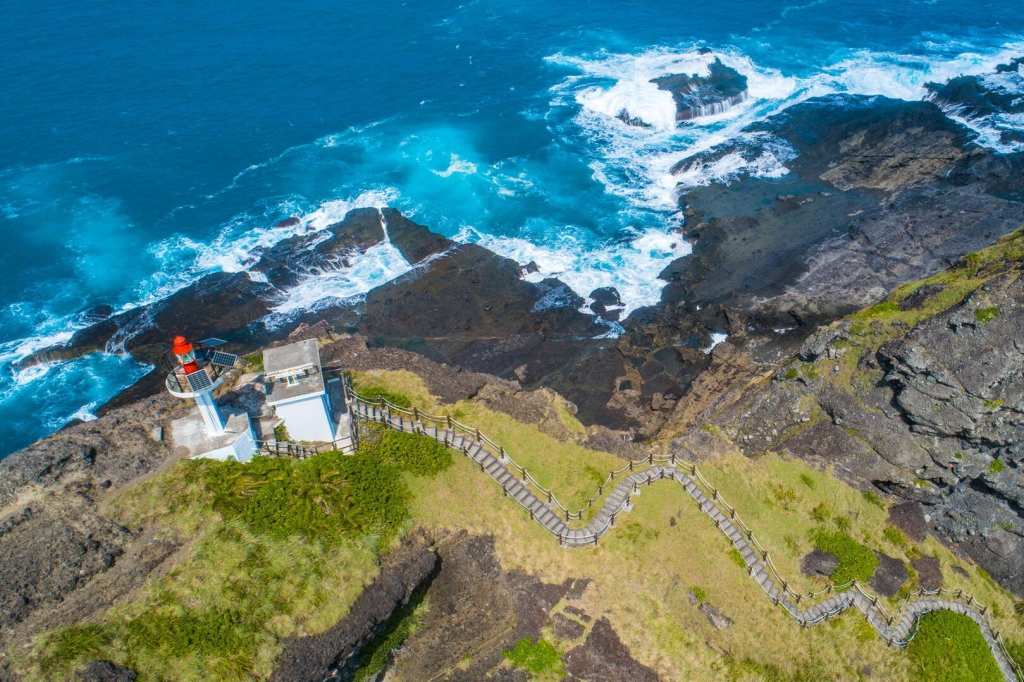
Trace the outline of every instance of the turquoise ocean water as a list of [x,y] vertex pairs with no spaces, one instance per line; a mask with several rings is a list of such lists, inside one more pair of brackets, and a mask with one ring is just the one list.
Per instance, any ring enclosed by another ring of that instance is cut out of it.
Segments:
[[[683,156],[734,136],[743,126],[812,96],[844,91],[920,100],[927,81],[988,72],[998,63],[1024,54],[1024,3],[955,0],[779,3],[749,0],[723,0],[710,4],[604,2],[260,2],[176,3],[64,2],[13,3],[0,2],[0,236],[0,457],[51,432],[74,417],[83,418],[147,370],[117,350],[68,362],[17,369],[18,358],[69,337],[98,305],[120,310],[163,298],[208,271],[246,269],[255,250],[292,234],[273,225],[289,216],[303,217],[303,229],[327,225],[353,206],[394,206],[453,239],[474,241],[561,278],[584,297],[598,286],[617,286],[629,310],[658,300],[657,272],[687,247],[669,235],[678,220],[668,168]],[[659,75],[707,69],[703,46],[749,77],[750,100],[725,114],[676,127],[670,101],[647,81]],[[354,262],[350,271],[311,279],[279,295],[278,311],[282,318],[329,298],[356,296],[408,267],[393,250],[376,249]],[[1010,153],[997,132],[1024,124],[1011,119],[972,121],[981,142]],[[746,170],[767,175],[784,173],[785,152],[747,161]],[[682,181],[698,185],[742,171],[734,159]],[[614,118],[625,107],[654,126],[630,129]]]

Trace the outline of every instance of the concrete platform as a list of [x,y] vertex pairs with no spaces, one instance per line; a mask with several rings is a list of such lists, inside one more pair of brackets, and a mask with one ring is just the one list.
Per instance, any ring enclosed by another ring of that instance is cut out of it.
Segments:
[[220,460],[233,460],[241,462],[249,461],[257,450],[248,414],[244,411],[221,408],[221,414],[225,419],[225,433],[215,437],[208,436],[203,419],[196,413],[171,422],[170,439],[174,448],[183,447],[187,449],[189,458],[208,458]]

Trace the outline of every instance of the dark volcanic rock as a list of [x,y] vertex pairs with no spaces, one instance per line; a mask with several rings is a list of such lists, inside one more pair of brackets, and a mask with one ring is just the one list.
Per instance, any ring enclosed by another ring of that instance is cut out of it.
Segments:
[[870,587],[883,596],[890,597],[895,595],[908,578],[905,562],[876,551],[875,553],[880,562],[873,575],[870,582]]
[[397,550],[388,555],[379,575],[370,586],[366,588],[353,604],[345,618],[323,634],[287,639],[271,680],[282,682],[319,682],[329,676],[333,670],[345,668],[348,661],[385,626],[393,611],[410,599],[415,591],[432,581],[439,563],[436,554],[420,546],[412,545]]
[[521,572],[503,570],[494,552],[493,539],[460,533],[439,544],[441,570],[431,585],[429,594],[430,604],[421,621],[421,627],[403,646],[394,663],[404,679],[452,682],[503,679],[526,680],[520,671],[508,671],[502,651],[513,647],[523,637],[537,638],[549,619],[548,612],[567,595],[573,581],[551,585]]
[[835,555],[817,548],[816,548],[803,557],[800,564],[801,573],[806,576],[818,575],[826,577],[830,576],[835,570],[839,564],[839,560]]
[[1024,90],[1024,75],[1019,72],[1020,60],[1015,60],[1011,64],[999,66],[996,74],[976,76],[961,76],[950,80],[945,83],[927,83],[928,99],[967,119],[1003,114],[1018,114],[1024,112],[1024,99],[1021,95]]
[[137,679],[137,674],[134,670],[116,664],[107,660],[93,660],[77,675],[82,682],[133,682]]
[[931,556],[922,556],[912,560],[912,565],[918,575],[918,584],[921,589],[930,590],[934,590],[942,587],[943,579],[939,559]]
[[584,644],[572,649],[563,657],[568,675],[568,679],[591,682],[656,682],[660,679],[655,671],[637,662],[623,644],[606,618],[600,618],[594,625]]
[[576,640],[583,636],[585,630],[585,626],[577,621],[571,619],[560,613],[556,613],[552,618],[552,632],[559,640]]
[[698,610],[706,617],[713,627],[719,630],[726,630],[732,625],[733,621],[724,614],[718,609],[706,603],[702,603],[698,606]]
[[735,70],[725,65],[717,57],[709,65],[709,72],[707,76],[676,74],[656,78],[651,81],[661,89],[671,92],[677,109],[676,121],[684,121],[703,116],[718,114],[747,99],[747,78]]
[[926,536],[927,526],[921,505],[916,502],[909,501],[891,506],[888,512],[888,522],[898,528],[915,542],[923,542]]

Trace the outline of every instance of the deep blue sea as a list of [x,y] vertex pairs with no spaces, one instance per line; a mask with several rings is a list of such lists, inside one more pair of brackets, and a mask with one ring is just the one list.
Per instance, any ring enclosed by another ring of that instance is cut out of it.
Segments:
[[[288,237],[292,229],[273,229],[280,219],[299,215],[303,229],[325,227],[354,206],[395,206],[448,237],[479,243],[563,279],[583,296],[602,284],[617,286],[629,310],[659,299],[658,271],[687,248],[669,235],[678,220],[668,166],[688,154],[734,136],[743,126],[809,97],[835,92],[873,93],[920,100],[927,81],[988,72],[999,62],[1024,54],[1024,3],[1020,0],[818,0],[792,5],[764,0],[718,0],[713,3],[518,0],[347,3],[242,1],[145,3],[48,0],[30,3],[2,0],[0,12],[0,273],[0,457],[77,418],[91,419],[93,410],[148,370],[110,345],[110,353],[18,370],[15,362],[33,350],[67,339],[82,323],[82,311],[105,304],[118,311],[163,298],[208,271],[246,269],[254,248]],[[658,75],[707,71],[705,46],[749,78],[750,100],[724,114],[675,126],[671,98],[647,82]],[[350,269],[309,279],[277,300],[279,316],[358,294],[408,268],[397,251],[383,244],[355,261]],[[727,158],[687,184],[727,178],[741,170],[769,175],[785,173],[785,150],[749,162]],[[982,142],[999,148],[998,128],[1024,126],[1024,120],[973,121]],[[634,129],[613,118],[625,106],[654,126]]]

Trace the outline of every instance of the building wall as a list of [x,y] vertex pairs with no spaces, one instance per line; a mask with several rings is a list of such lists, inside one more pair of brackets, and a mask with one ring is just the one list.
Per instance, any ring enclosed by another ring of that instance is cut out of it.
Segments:
[[292,439],[299,441],[313,441],[332,442],[334,438],[334,428],[329,418],[329,412],[325,401],[326,397],[321,394],[300,400],[276,405],[275,409],[278,416],[283,419],[288,432]]

